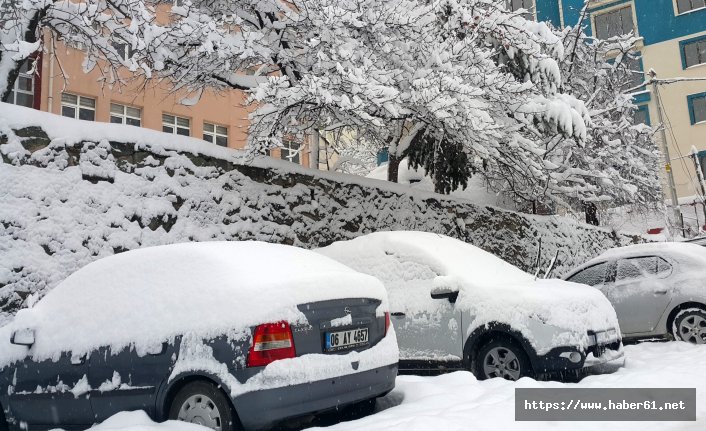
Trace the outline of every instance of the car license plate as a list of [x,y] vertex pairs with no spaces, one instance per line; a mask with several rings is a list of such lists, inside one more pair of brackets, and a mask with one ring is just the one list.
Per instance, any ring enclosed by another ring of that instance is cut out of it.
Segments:
[[368,328],[358,328],[349,330],[336,332],[329,332],[325,334],[326,344],[326,351],[337,351],[356,347],[368,344]]
[[596,333],[596,340],[597,344],[601,345],[602,344],[608,344],[612,342],[617,340],[617,332],[614,328],[610,330]]

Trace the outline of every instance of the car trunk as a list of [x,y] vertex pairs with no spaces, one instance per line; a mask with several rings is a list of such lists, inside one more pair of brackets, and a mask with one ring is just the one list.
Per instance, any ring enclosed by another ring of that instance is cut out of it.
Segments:
[[346,353],[352,351],[363,351],[377,344],[385,335],[386,320],[384,315],[375,315],[381,301],[367,298],[353,298],[317,302],[305,304],[298,306],[299,310],[307,317],[308,324],[292,325],[292,331],[297,356],[316,353],[335,354]]

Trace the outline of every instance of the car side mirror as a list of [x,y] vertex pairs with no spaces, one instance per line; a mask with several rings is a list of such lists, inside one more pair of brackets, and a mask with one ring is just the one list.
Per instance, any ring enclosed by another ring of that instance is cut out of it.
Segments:
[[16,345],[20,345],[30,347],[35,343],[35,336],[34,329],[20,329],[12,333],[10,343]]
[[431,293],[431,298],[436,299],[447,299],[451,303],[455,303],[457,299],[459,294],[458,290],[447,287],[436,287],[432,288]]

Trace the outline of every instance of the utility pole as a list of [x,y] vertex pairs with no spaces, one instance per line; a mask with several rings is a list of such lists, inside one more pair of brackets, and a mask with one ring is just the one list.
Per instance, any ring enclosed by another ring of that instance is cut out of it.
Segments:
[[701,202],[704,213],[706,216],[706,200],[703,199],[706,198],[706,190],[704,182],[704,176],[701,164],[699,158],[698,152],[695,146],[692,146],[692,156],[701,192]]
[[671,163],[665,126],[663,120],[661,101],[658,91],[658,83],[655,79],[657,74],[654,70],[650,70],[649,74],[651,78],[651,82],[656,101],[658,120],[660,125],[661,137],[662,151],[665,158],[665,169],[667,174],[669,191],[671,196],[672,207],[674,216],[674,222],[677,226],[680,232],[681,236],[684,236],[684,229],[683,220],[679,205]]

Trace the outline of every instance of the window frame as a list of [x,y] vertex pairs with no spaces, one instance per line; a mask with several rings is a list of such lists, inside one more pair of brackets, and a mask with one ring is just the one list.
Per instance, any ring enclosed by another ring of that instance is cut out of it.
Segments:
[[[228,126],[218,124],[214,123],[204,122],[202,134],[205,141],[219,146],[228,147],[229,137],[229,130]],[[225,138],[225,145],[218,144],[218,137],[222,137]],[[217,132],[219,127],[225,128],[225,134]],[[213,126],[213,131],[207,131],[206,126]],[[208,135],[212,137],[213,141],[209,141],[206,137]]]
[[[162,132],[180,136],[191,136],[191,127],[192,123],[191,118],[186,117],[182,117],[178,115],[169,113],[163,112],[162,117]],[[186,120],[188,123],[188,127],[180,126],[178,124],[178,119]],[[165,116],[169,116],[173,118],[174,122],[170,124],[165,122]],[[178,133],[178,129],[186,129],[189,133],[186,135]],[[174,129],[171,131],[165,131],[164,128],[166,127],[170,127]]]
[[[126,105],[119,103],[114,102],[110,101],[109,122],[115,124],[129,125],[137,127],[142,127],[141,118],[142,112],[142,108],[134,106]],[[139,117],[136,117],[133,115],[128,114],[128,108],[135,109],[139,111]],[[122,108],[122,114],[118,114],[113,112],[113,106],[118,106]],[[112,121],[113,117],[120,118],[122,122],[118,123]],[[132,124],[128,123],[128,119],[137,120],[138,124]]]
[[595,288],[602,285],[607,284],[609,276],[609,272],[611,268],[611,261],[601,261],[603,262],[598,262],[594,264],[581,269],[578,271],[572,274],[568,277],[566,277],[565,281],[573,282],[579,284],[585,284],[583,283],[579,283],[575,281],[572,281],[572,278],[588,270],[596,267],[601,265],[605,265],[606,267],[603,277],[602,282],[594,285],[587,285]]
[[633,121],[633,125],[645,124],[645,125],[649,126],[653,125],[651,123],[650,115],[649,106],[646,102],[645,104],[637,105],[637,109],[636,109],[635,113],[640,112],[645,112],[645,122],[643,123],[634,123]]
[[[656,255],[644,255],[642,256],[634,256],[618,258],[614,261],[614,267],[615,269],[612,283],[615,285],[620,286],[633,283],[637,280],[643,280],[648,277],[643,276],[635,278],[622,280],[618,281],[618,268],[621,261],[629,261],[641,259],[657,259],[657,265],[655,268],[655,272],[650,279],[663,279],[668,277],[672,274],[674,266],[672,263],[660,256]],[[669,266],[669,270],[661,272],[658,271],[660,260]],[[634,264],[632,265],[640,269],[638,265]]]
[[[301,152],[302,145],[296,141],[290,140],[282,140],[282,145],[280,148],[280,159],[286,161],[294,163],[300,165],[302,164],[301,157]],[[284,153],[285,150],[288,151],[289,157],[285,156]],[[296,150],[291,148],[296,145]],[[292,152],[296,152],[296,154],[292,156]],[[296,161],[293,160],[296,158]]]
[[698,63],[690,66],[687,65],[686,46],[695,43],[697,44],[702,43],[706,44],[706,35],[696,37],[679,41],[679,45],[680,55],[682,63],[682,69],[684,70],[698,67],[702,66],[706,66],[706,57],[704,58],[702,63]]
[[[590,21],[591,23],[592,36],[599,40],[596,23],[596,18],[600,16],[618,12],[622,9],[630,8],[630,13],[632,25],[632,30],[635,36],[636,37],[640,37],[639,34],[635,12],[635,7],[633,1],[622,3],[613,6],[600,9],[594,9],[590,11],[591,17]],[[610,38],[615,36],[609,36]]]
[[[85,96],[79,94],[67,92],[62,92],[60,95],[60,115],[67,118],[71,118],[84,121],[96,121],[97,107],[97,99],[93,97]],[[92,111],[93,117],[91,120],[80,118],[82,109]],[[64,101],[64,95],[76,96],[76,105]],[[74,116],[72,117],[64,115],[64,107],[74,108]],[[93,108],[81,104],[82,99],[93,100]]]
[[706,9],[706,5],[686,11],[682,12],[679,9],[679,0],[673,0],[673,2],[674,12],[675,16],[679,16]]
[[132,58],[135,52],[131,45],[126,42],[112,42],[112,46],[117,52],[119,58],[126,62]]
[[[21,66],[20,71],[14,83],[13,87],[8,94],[8,100],[4,101],[6,103],[31,108],[35,108],[35,94],[36,86],[34,73],[27,73],[31,70],[30,63],[35,60],[30,58],[30,59],[25,60]],[[17,99],[18,94],[26,95],[30,96],[30,105],[18,104]],[[19,88],[20,80],[23,79],[28,79],[31,84],[31,91],[24,90]],[[26,72],[21,70],[26,67]],[[10,96],[13,100],[9,100]]]
[[703,120],[696,121],[696,113],[694,109],[694,101],[697,99],[706,99],[706,91],[701,93],[693,94],[687,96],[687,102],[689,113],[690,119],[690,123],[692,126],[706,124],[706,113]]
[[[537,15],[537,0],[521,0],[523,4],[527,1],[532,1],[532,6],[528,8],[523,6],[523,8],[527,10],[530,15],[532,20],[536,21],[538,20]],[[507,10],[514,12],[518,10],[512,8],[512,0],[505,0]],[[525,16],[526,19],[529,19],[530,17]],[[524,16],[525,14],[521,15]]]

